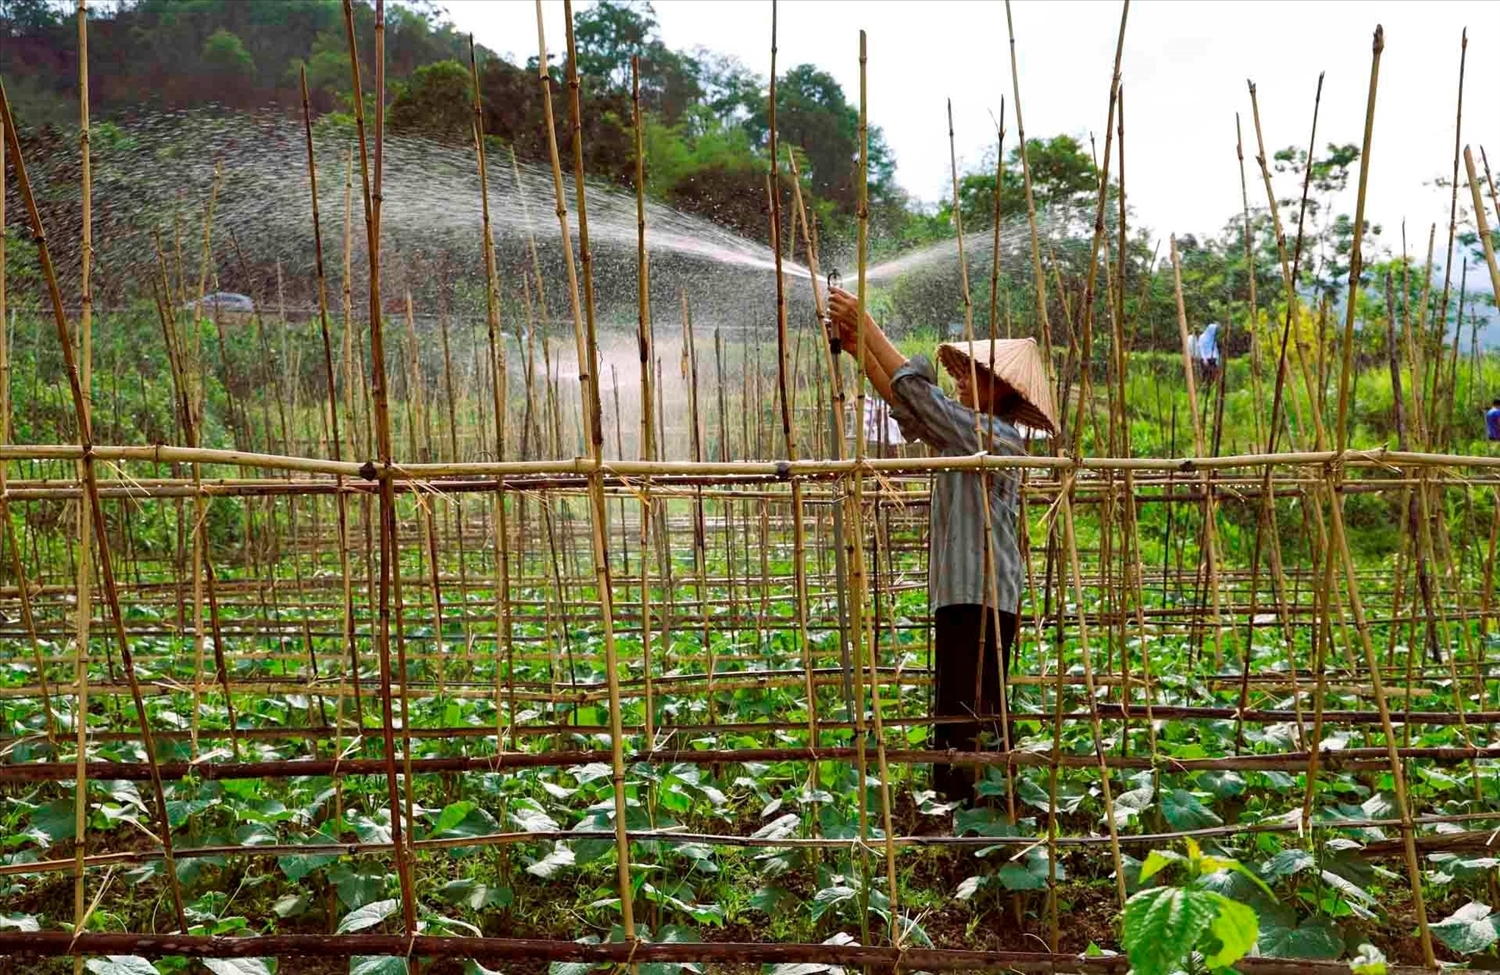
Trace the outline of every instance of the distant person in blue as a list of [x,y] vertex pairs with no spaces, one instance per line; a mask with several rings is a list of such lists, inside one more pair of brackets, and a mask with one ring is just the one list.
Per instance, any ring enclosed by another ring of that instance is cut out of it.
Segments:
[[1487,434],[1487,439],[1492,443],[1500,442],[1500,396],[1493,400],[1490,408],[1485,414]]
[[1220,326],[1216,323],[1209,323],[1196,341],[1195,356],[1199,362],[1202,380],[1207,385],[1217,382],[1220,368],[1219,353],[1217,345],[1217,332]]

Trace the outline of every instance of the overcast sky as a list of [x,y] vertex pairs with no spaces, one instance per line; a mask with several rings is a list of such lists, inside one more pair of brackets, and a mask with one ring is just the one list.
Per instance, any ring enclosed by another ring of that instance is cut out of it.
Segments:
[[[1424,184],[1451,170],[1461,30],[1470,32],[1464,107],[1464,142],[1488,147],[1493,168],[1500,164],[1500,4],[1481,2],[1268,2],[1136,0],[1130,11],[1122,68],[1126,97],[1126,177],[1137,219],[1159,234],[1214,233],[1241,207],[1234,113],[1243,114],[1250,179],[1256,179],[1246,78],[1256,81],[1268,151],[1306,143],[1318,73],[1326,70],[1318,142],[1360,142],[1369,81],[1373,30],[1378,22],[1385,30],[1367,207],[1370,219],[1385,226],[1384,242],[1395,247],[1405,217],[1413,251],[1424,248],[1427,224],[1447,222],[1447,193]],[[991,0],[783,0],[779,6],[779,68],[811,62],[836,76],[853,102],[858,99],[858,30],[868,31],[869,119],[883,128],[897,161],[897,180],[914,196],[930,203],[951,193],[944,99],[953,99],[960,169],[978,164],[994,138],[992,118],[1006,96],[1008,141],[1015,135],[1004,3]],[[1110,74],[1121,9],[1118,2],[1017,0],[1013,5],[1024,118],[1031,137],[1064,133],[1103,136]],[[770,0],[654,0],[662,37],[674,49],[706,48],[736,56],[762,75],[769,73]],[[535,15],[532,0],[446,0],[453,23],[488,47],[520,61],[536,53]],[[544,0],[549,50],[564,47],[561,0]],[[1251,205],[1265,202],[1252,181]]]

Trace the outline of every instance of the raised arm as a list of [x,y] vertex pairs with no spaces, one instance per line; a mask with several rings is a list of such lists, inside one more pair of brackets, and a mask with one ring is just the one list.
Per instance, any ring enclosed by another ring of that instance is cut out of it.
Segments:
[[[893,402],[891,379],[907,361],[866,311],[864,318],[865,371],[876,391],[888,402]],[[854,295],[842,289],[830,289],[828,306],[830,317],[839,330],[842,349],[852,356],[857,356],[859,336],[857,324],[858,302]]]

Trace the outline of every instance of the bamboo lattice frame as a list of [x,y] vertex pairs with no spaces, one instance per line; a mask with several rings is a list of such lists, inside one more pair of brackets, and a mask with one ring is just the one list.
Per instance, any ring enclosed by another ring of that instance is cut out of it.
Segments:
[[[341,957],[376,954],[476,960],[806,962],[893,969],[1123,972],[1125,960],[1058,953],[1058,859],[1109,850],[1120,900],[1126,892],[1122,850],[1257,831],[1312,840],[1316,831],[1394,829],[1365,854],[1405,862],[1425,961],[1435,961],[1421,895],[1420,854],[1494,848],[1497,814],[1419,812],[1403,791],[1406,770],[1499,759],[1500,676],[1488,654],[1500,492],[1500,456],[1455,455],[1419,413],[1397,449],[1348,447],[1349,317],[1335,422],[1279,452],[1289,348],[1283,335],[1263,452],[1224,456],[1193,413],[1193,457],[1132,457],[1128,431],[1108,429],[1108,456],[1080,457],[1083,429],[1101,425],[1089,367],[1058,398],[1065,448],[1053,456],[871,457],[861,424],[845,436],[846,378],[830,346],[825,370],[799,371],[789,329],[782,242],[800,240],[821,315],[816,240],[796,179],[782,192],[772,94],[770,216],[778,275],[774,411],[747,361],[742,409],[784,460],[732,460],[721,341],[715,335],[720,460],[707,460],[689,301],[682,295],[683,340],[692,364],[692,460],[666,460],[654,386],[638,85],[635,89],[642,417],[636,459],[626,458],[615,380],[613,456],[605,434],[604,376],[583,368],[578,428],[589,454],[566,461],[534,458],[564,452],[557,383],[534,384],[534,328],[527,317],[525,369],[507,364],[490,217],[477,63],[471,63],[484,222],[488,416],[464,460],[444,319],[445,390],[424,390],[409,291],[405,310],[412,371],[392,403],[380,301],[383,99],[367,138],[358,62],[351,63],[370,276],[368,395],[357,396],[358,344],[335,356],[316,215],[319,321],[328,396],[318,410],[332,458],[304,455],[266,435],[265,451],[199,447],[207,371],[173,320],[168,264],[158,237],[159,299],[184,445],[93,443],[86,20],[80,0],[84,233],[81,321],[68,322],[3,88],[0,121],[40,254],[81,442],[0,446],[0,510],[11,560],[0,593],[2,658],[34,667],[35,684],[0,690],[0,701],[40,701],[46,727],[0,739],[0,784],[150,781],[154,847],[97,849],[81,801],[70,856],[0,864],[0,876],[74,875],[74,922],[85,920],[89,872],[164,860],[178,932],[0,934],[0,957],[102,954]],[[849,851],[881,859],[894,911],[898,859],[911,848],[1047,847],[1050,952],[974,951],[887,945],[647,944],[635,938],[630,859],[640,844]],[[508,775],[594,763],[610,766],[623,944],[422,936],[415,914],[434,852],[599,837],[598,831],[565,829],[414,839],[413,781],[424,776]],[[1020,717],[1054,729],[1051,748],[955,752],[909,748],[908,730],[935,724],[920,705],[930,666],[909,661],[930,621],[898,617],[897,598],[923,586],[928,475],[937,470],[1022,474],[1028,591],[1012,685],[1043,706]],[[190,937],[174,861],[291,855],[390,856],[400,877],[402,934]],[[627,828],[625,765],[787,763],[814,789],[824,762],[854,763],[865,776],[872,743],[880,820],[861,800],[858,838],[773,836]],[[390,841],[173,848],[165,791],[183,780],[273,779],[306,775],[380,777],[389,794]],[[1308,780],[1304,806],[1278,821],[1173,831],[1117,824],[1111,779],[1132,769],[1154,780],[1209,771],[1298,771]],[[901,835],[894,827],[892,783],[914,781],[914,764],[999,767],[1013,819],[1019,769],[1048,769],[1051,806],[1035,837]],[[576,194],[578,267],[545,66],[539,73],[578,362],[599,363],[571,14],[566,82]],[[1109,408],[1125,414],[1125,271],[1111,277],[1101,189],[1089,269],[1065,361],[1090,363],[1097,303],[1110,318]],[[1391,494],[1413,512],[1392,575],[1354,564],[1343,521],[1348,496]],[[1312,820],[1313,781],[1335,769],[1393,775],[1398,816]],[[1157,721],[1235,722],[1235,755],[1179,758],[1157,740]],[[1196,532],[1173,565],[1144,566],[1137,508],[1162,504]],[[1062,771],[1095,772],[1109,828],[1068,833],[1056,811]],[[1047,283],[1037,238],[1012,36],[1013,79],[1044,357],[1054,360]],[[724,723],[715,712],[722,694],[798,691],[804,703],[761,722]],[[1456,545],[1442,516],[1452,497],[1494,505],[1487,553]],[[1119,68],[1128,4],[1122,14],[1102,157],[1107,182],[1117,132],[1123,248],[1124,108]],[[492,701],[493,724],[453,726],[422,711],[442,698]],[[1193,675],[1152,673],[1151,644],[1185,637],[1193,647]],[[248,526],[241,552],[217,551],[201,526],[226,506]],[[177,512],[178,553],[142,552],[133,526]],[[1245,725],[1291,727],[1295,750],[1245,751]],[[1281,638],[1292,648],[1288,670],[1256,670],[1244,644]],[[152,726],[144,702],[162,697],[191,702],[188,728]],[[286,694],[309,700],[305,724],[267,722],[259,704]],[[1343,963],[1246,959],[1251,975],[1347,970]],[[520,291],[546,318],[545,282],[533,237]],[[172,657],[134,644],[152,637],[192,638],[191,682]],[[1491,277],[1500,286],[1472,153],[1463,152]],[[1184,703],[1172,694],[1186,676],[1238,703]],[[709,730],[760,739],[751,746],[700,748],[688,739]],[[1427,726],[1461,728],[1464,746],[1412,745]],[[1056,744],[1064,727],[1089,727],[1090,751],[1067,754]],[[346,175],[345,322],[350,316],[348,232],[354,195],[352,153]],[[1282,544],[1296,537],[1318,560],[1308,567],[1281,565]],[[1255,525],[1250,553],[1219,534],[1238,516]],[[377,0],[375,90],[384,91],[384,6]],[[277,742],[307,747],[308,758],[256,758],[257,746]],[[1376,33],[1365,141],[1367,161],[1383,35]],[[1444,657],[1429,662],[1412,633],[1443,631]],[[1301,505],[1302,525],[1277,528],[1277,498]],[[859,289],[863,305],[867,216],[861,179]],[[1187,387],[1194,389],[1179,276],[1177,293]],[[574,648],[570,627],[599,628],[599,647]],[[1189,595],[1186,606],[1148,605],[1156,588]],[[432,416],[448,407],[449,449],[435,442]],[[1347,729],[1357,745],[1322,748],[1329,726]],[[41,545],[70,553],[71,574],[40,556]],[[104,747],[136,746],[143,760],[96,757]],[[9,365],[0,328],[0,383],[9,415]],[[1299,262],[1278,239],[1288,290]],[[457,754],[417,755],[421,742],[442,742]],[[579,723],[579,708],[607,702],[595,723]],[[861,136],[865,125],[865,38],[861,35]],[[214,225],[212,193],[202,229],[207,257]],[[728,634],[735,652],[717,657],[712,633]],[[546,664],[549,680],[518,676],[518,667]],[[68,505],[76,527],[41,517]],[[310,176],[314,140],[303,78]],[[29,550],[14,537],[12,511],[26,527]],[[967,339],[975,336],[963,264]],[[1316,650],[1294,659],[1302,632]],[[753,453],[747,418],[738,452]],[[1256,403],[1267,401],[1256,357]],[[775,572],[766,553],[792,554]],[[1360,706],[1327,707],[1331,693]],[[777,634],[796,652],[773,653]]]

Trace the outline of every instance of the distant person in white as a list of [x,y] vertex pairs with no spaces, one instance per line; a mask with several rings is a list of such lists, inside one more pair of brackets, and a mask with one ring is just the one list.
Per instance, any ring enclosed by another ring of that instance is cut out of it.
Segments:
[[898,424],[892,415],[889,404],[876,396],[865,399],[864,420],[865,436],[867,447],[885,450],[892,454],[890,449],[905,443]]
[[1194,353],[1199,365],[1202,381],[1206,384],[1216,383],[1219,377],[1220,363],[1217,339],[1218,323],[1210,323],[1195,340]]

